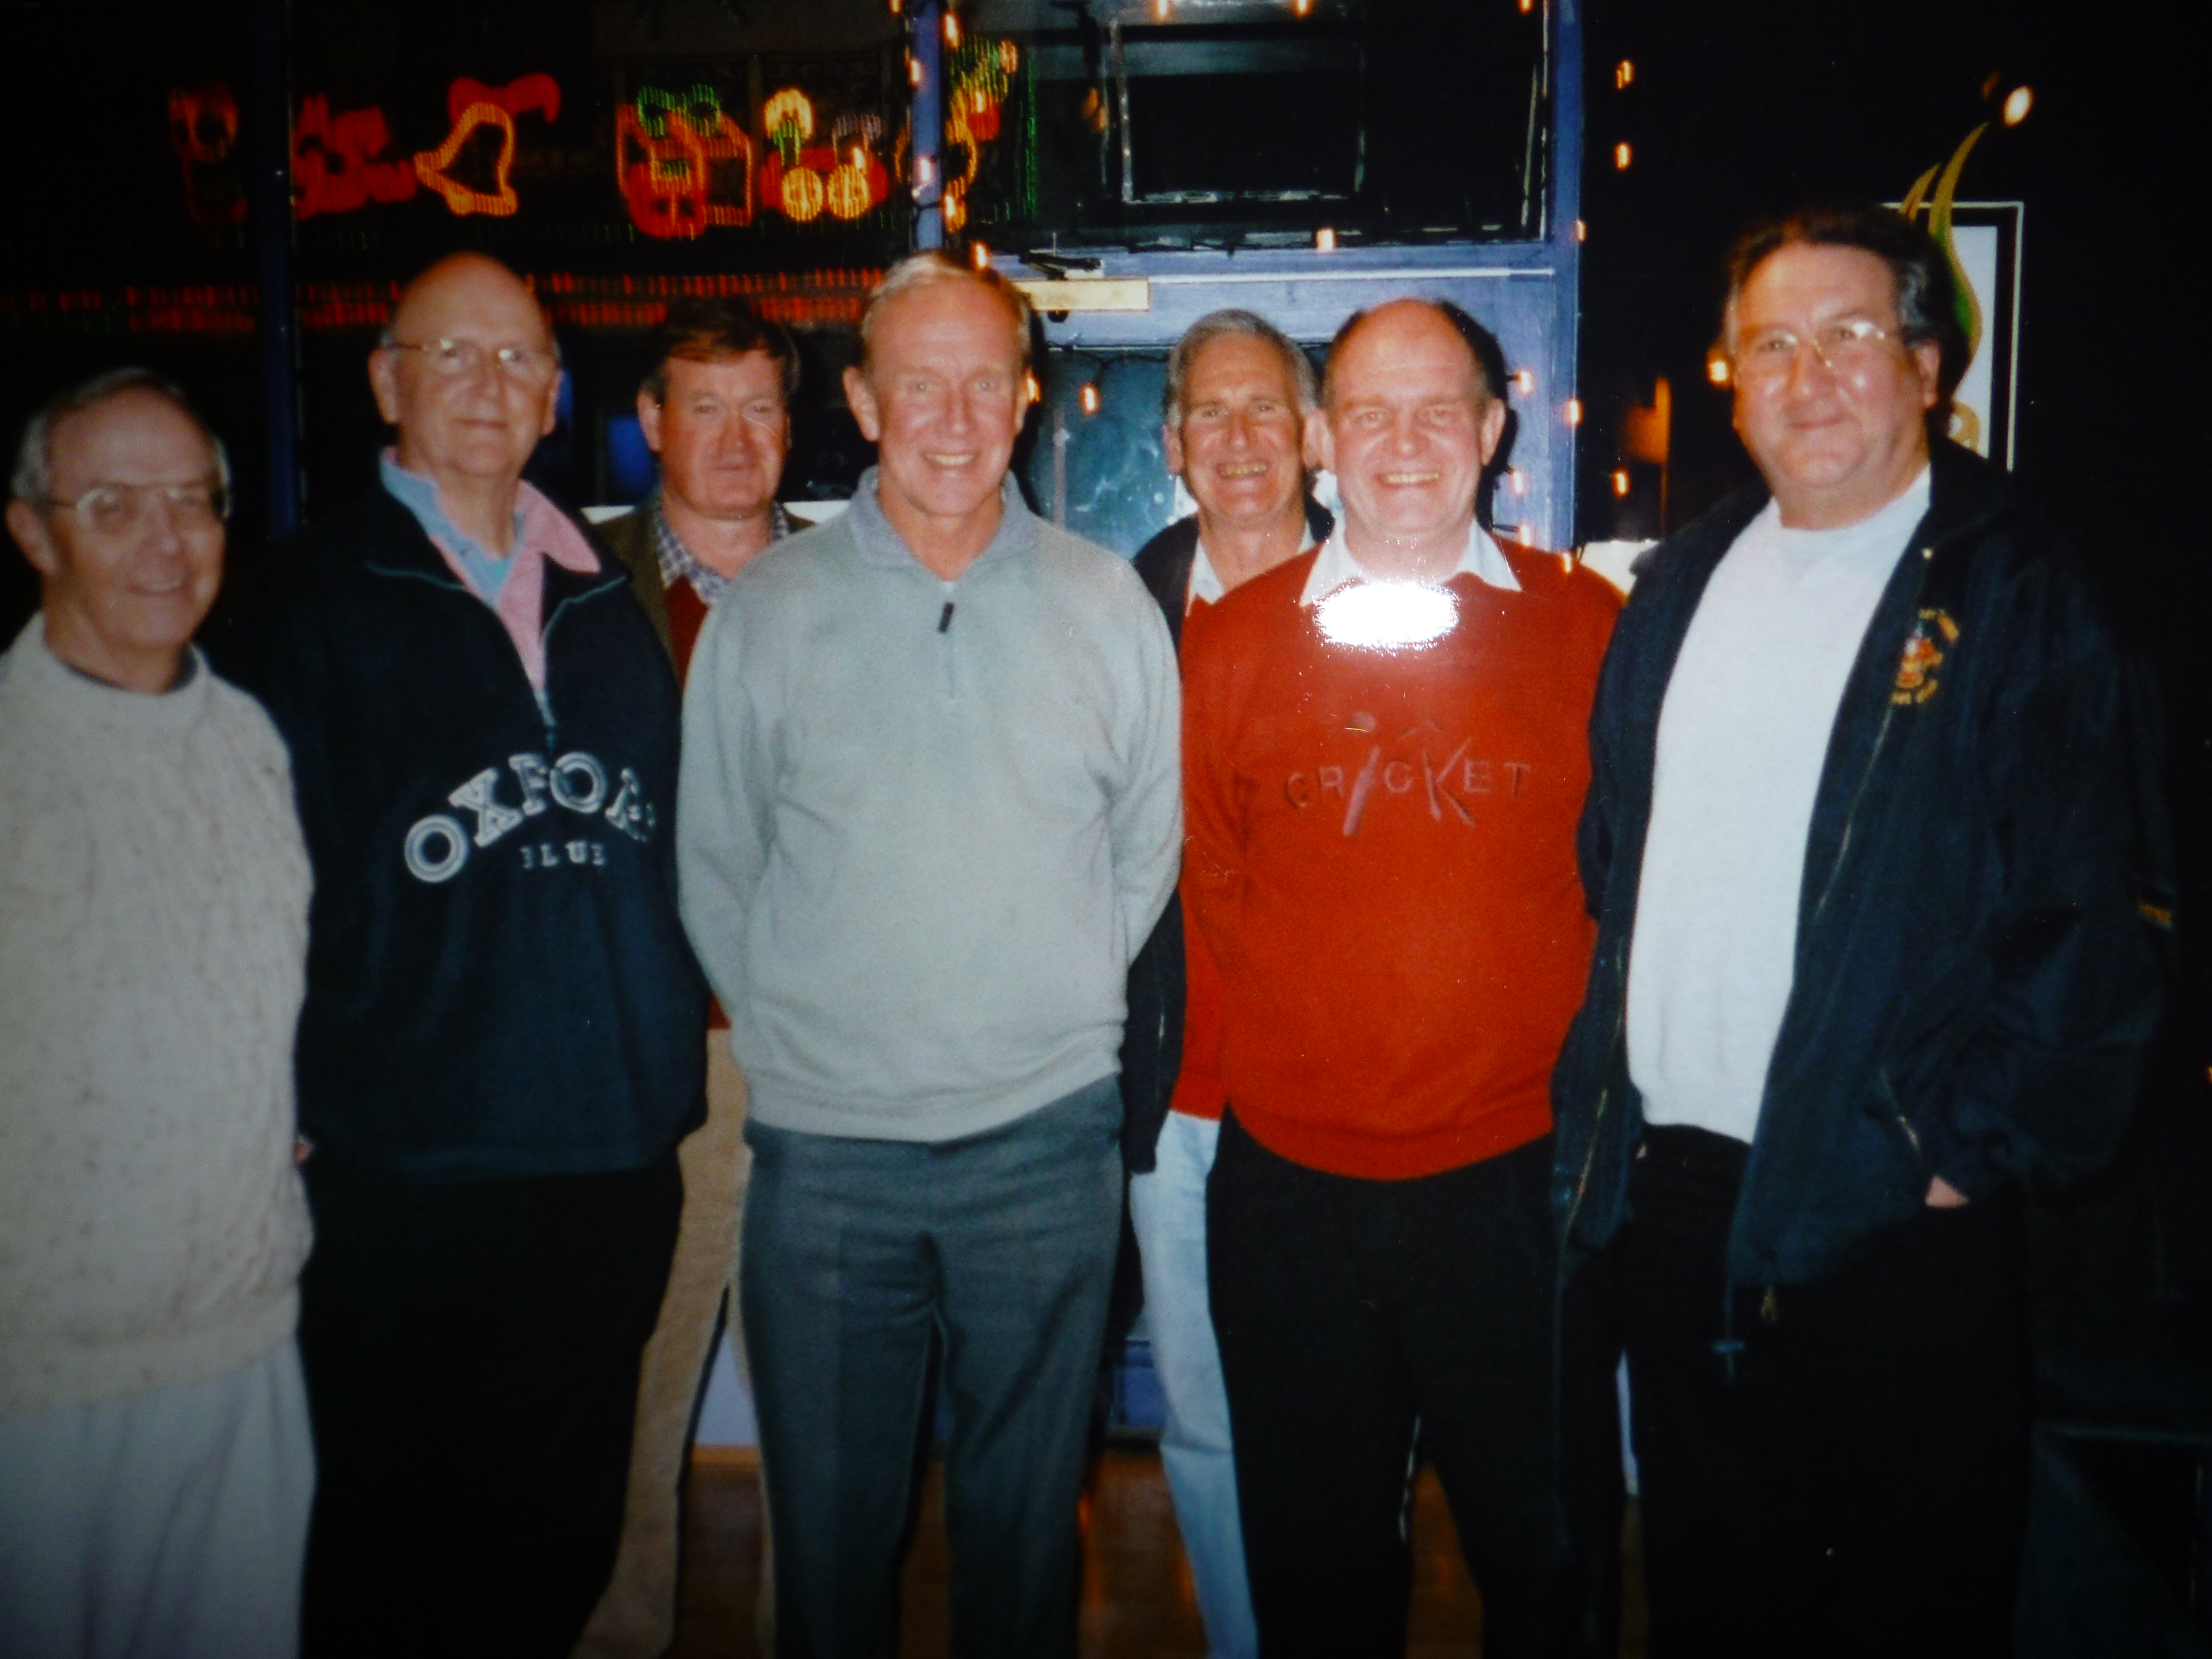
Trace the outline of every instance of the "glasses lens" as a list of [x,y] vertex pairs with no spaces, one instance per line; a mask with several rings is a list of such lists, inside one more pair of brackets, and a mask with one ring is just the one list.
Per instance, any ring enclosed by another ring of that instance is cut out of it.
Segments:
[[544,379],[550,366],[550,361],[547,355],[533,348],[514,345],[503,345],[495,349],[493,354],[494,359],[502,371],[514,379],[527,381],[536,381]]
[[190,528],[204,529],[219,523],[227,516],[227,498],[220,487],[210,484],[171,486],[162,492],[178,522]]
[[76,504],[80,515],[98,531],[112,533],[126,529],[137,520],[138,507],[135,494],[114,486],[102,486],[87,493]]

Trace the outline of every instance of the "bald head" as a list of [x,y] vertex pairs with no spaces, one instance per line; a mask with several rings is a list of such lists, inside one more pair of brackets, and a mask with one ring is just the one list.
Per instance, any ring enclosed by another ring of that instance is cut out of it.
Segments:
[[479,253],[459,253],[434,264],[408,285],[368,368],[380,411],[395,428],[399,465],[450,487],[513,487],[539,439],[554,428],[559,376],[556,350],[546,319],[528,288],[504,265]]
[[1355,313],[1341,325],[1332,341],[1325,368],[1322,401],[1328,401],[1339,359],[1357,336],[1375,325],[1386,325],[1394,329],[1411,328],[1428,335],[1438,346],[1449,352],[1452,349],[1445,335],[1437,331],[1438,325],[1446,330],[1471,363],[1483,395],[1492,400],[1503,399],[1507,380],[1503,352],[1494,336],[1458,306],[1449,301],[1407,297]]
[[1333,343],[1325,379],[1325,404],[1310,429],[1320,459],[1338,478],[1348,547],[1363,567],[1378,574],[1440,580],[1466,545],[1481,478],[1502,435],[1507,410],[1493,389],[1504,383],[1495,340],[1457,308],[1425,301],[1403,300],[1382,306],[1350,319]]

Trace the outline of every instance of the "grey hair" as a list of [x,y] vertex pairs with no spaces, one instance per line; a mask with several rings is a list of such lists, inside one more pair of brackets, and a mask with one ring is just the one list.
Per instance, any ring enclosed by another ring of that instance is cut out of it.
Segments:
[[1300,416],[1310,413],[1318,404],[1318,381],[1310,359],[1296,343],[1258,313],[1239,308],[1218,309],[1200,319],[1179,338],[1169,358],[1162,404],[1164,422],[1171,428],[1180,425],[1183,391],[1190,371],[1203,347],[1223,337],[1238,337],[1259,339],[1275,349],[1292,379]]
[[883,310],[889,302],[910,291],[945,282],[963,281],[976,283],[994,295],[1007,307],[1015,327],[1020,365],[1025,371],[1032,366],[1033,309],[1026,295],[1000,271],[987,266],[980,270],[938,250],[927,250],[908,256],[892,265],[869,295],[860,324],[860,350],[859,365],[864,374],[869,370],[873,338]]
[[15,456],[9,486],[12,497],[36,505],[46,505],[52,486],[52,438],[54,428],[68,416],[88,411],[126,393],[141,391],[161,399],[190,422],[210,445],[215,455],[219,480],[227,495],[233,482],[227,449],[218,434],[173,381],[147,368],[133,366],[107,371],[52,395],[35,410],[26,424]]

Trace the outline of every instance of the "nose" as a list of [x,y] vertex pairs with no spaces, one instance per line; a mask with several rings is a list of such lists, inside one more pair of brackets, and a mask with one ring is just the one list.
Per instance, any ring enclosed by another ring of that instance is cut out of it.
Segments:
[[1240,409],[1231,411],[1226,434],[1228,447],[1236,451],[1241,451],[1251,447],[1253,429],[1247,412]]
[[1797,392],[1801,386],[1801,373],[1809,374],[1813,386],[1823,387],[1836,378],[1835,371],[1821,350],[1818,341],[1809,336],[1800,340],[1798,349],[1793,355],[1784,385],[1786,390],[1792,393]]
[[975,394],[967,386],[956,384],[951,388],[945,404],[944,426],[953,434],[965,432],[975,424],[976,419],[974,401]]
[[183,558],[187,550],[184,507],[170,501],[159,490],[149,490],[139,495],[135,525],[137,550],[142,554],[164,558]]

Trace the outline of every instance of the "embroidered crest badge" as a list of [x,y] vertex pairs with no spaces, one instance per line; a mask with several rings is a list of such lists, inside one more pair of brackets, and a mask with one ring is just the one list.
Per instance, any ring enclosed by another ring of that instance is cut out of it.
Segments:
[[1922,608],[1905,643],[1892,693],[1893,705],[1910,706],[1925,703],[1935,696],[1940,687],[1936,671],[1945,662],[1948,648],[1957,641],[1960,629],[1947,611],[1939,608]]

